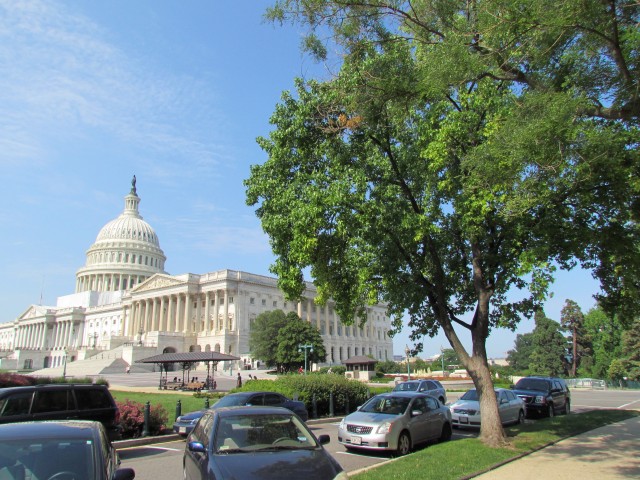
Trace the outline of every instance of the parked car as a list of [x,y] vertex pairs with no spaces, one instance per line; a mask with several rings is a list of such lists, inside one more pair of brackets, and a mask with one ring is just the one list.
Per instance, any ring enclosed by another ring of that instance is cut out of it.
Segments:
[[520,379],[512,388],[513,392],[525,402],[527,417],[535,414],[552,417],[557,413],[569,414],[570,410],[571,400],[570,391],[566,383],[563,379],[552,377],[530,376]]
[[348,477],[340,465],[322,446],[330,441],[329,435],[321,435],[318,439],[292,411],[280,407],[225,407],[206,411],[187,439],[183,460],[183,479],[188,480],[222,480],[227,479],[258,480],[272,480],[305,478],[303,480],[343,480]]
[[103,424],[111,441],[121,438],[120,414],[117,406],[111,394],[105,385],[90,384],[46,384],[42,385],[0,388],[0,423],[46,420],[58,420],[73,419],[98,421]]
[[[455,402],[448,406],[451,412],[453,427],[480,427],[481,423],[481,416],[479,398],[478,393],[476,389],[471,389],[466,392]],[[525,409],[524,402],[511,391],[507,389],[497,388],[495,392],[498,404],[499,414],[503,425],[512,424],[519,424],[523,422],[525,417]]]
[[444,406],[447,402],[446,390],[440,382],[436,380],[411,380],[399,383],[394,387],[393,391],[412,391],[424,393],[435,396]]
[[135,471],[130,468],[120,468],[120,459],[115,449],[109,440],[102,423],[93,421],[70,420],[66,421],[51,421],[8,423],[0,425],[0,479],[81,480],[131,480],[135,478]]
[[304,402],[289,399],[283,395],[275,392],[240,392],[226,395],[208,409],[204,409],[192,412],[179,416],[173,424],[173,431],[182,436],[187,436],[193,429],[198,421],[208,410],[231,406],[274,406],[286,408],[297,414],[305,423],[308,419],[308,414]]
[[450,439],[452,434],[451,412],[434,397],[423,393],[413,392],[391,392],[374,396],[370,399],[355,412],[345,416],[338,427],[338,440],[347,450],[356,449],[396,452],[400,456],[410,452],[415,445],[437,439],[445,441]]

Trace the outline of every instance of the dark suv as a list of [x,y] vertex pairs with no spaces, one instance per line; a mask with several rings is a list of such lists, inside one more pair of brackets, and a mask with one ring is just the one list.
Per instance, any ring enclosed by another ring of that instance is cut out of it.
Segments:
[[513,392],[524,401],[526,409],[527,417],[534,413],[545,416],[552,417],[557,413],[569,414],[570,410],[570,392],[568,387],[563,379],[552,377],[529,376],[520,379],[512,388]]
[[442,384],[436,380],[411,380],[399,383],[393,388],[393,391],[410,391],[426,393],[438,399],[442,405],[445,405],[447,400],[446,391]]
[[111,440],[116,440],[120,438],[120,414],[117,406],[111,394],[105,385],[86,384],[47,384],[42,385],[0,388],[0,423],[20,422],[46,420],[66,420],[70,419],[98,421],[103,424]]

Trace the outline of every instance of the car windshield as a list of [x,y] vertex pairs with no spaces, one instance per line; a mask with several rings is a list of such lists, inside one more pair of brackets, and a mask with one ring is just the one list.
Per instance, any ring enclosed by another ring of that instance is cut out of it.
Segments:
[[282,449],[291,450],[316,448],[317,444],[315,439],[308,429],[294,415],[268,414],[253,414],[249,415],[226,416],[221,418],[218,422],[215,434],[215,448],[217,454],[230,454],[243,452],[265,450],[278,450]]
[[402,383],[399,383],[399,384],[395,386],[394,391],[417,391],[419,384],[418,382],[406,382]]
[[478,401],[478,395],[477,390],[473,389],[471,389],[464,393],[460,398],[460,400],[474,401]]
[[36,439],[4,441],[0,443],[0,479],[9,478],[30,478],[47,479],[62,471],[72,472],[75,478],[93,478],[93,444],[92,440],[76,439],[71,440],[63,439],[50,439],[34,438]]
[[245,405],[249,396],[243,395],[226,395],[219,400],[215,403],[215,407],[224,407]]
[[375,413],[381,413],[393,415],[401,415],[406,411],[411,399],[406,397],[398,397],[383,396],[379,397],[374,397],[359,409],[360,412]]
[[531,390],[542,391],[546,391],[549,389],[549,385],[546,380],[538,379],[523,378],[518,381],[515,386],[516,389]]

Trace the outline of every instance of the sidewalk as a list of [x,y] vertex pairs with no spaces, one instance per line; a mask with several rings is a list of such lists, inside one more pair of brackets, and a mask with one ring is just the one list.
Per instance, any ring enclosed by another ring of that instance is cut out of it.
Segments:
[[615,479],[640,479],[640,417],[634,417],[624,421],[599,428],[561,441],[555,444],[472,478],[483,480],[538,480],[542,479],[571,480],[596,478],[600,480]]

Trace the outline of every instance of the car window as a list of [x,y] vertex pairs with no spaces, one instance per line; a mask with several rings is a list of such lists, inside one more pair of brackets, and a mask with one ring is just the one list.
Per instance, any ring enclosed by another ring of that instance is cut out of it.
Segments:
[[29,414],[33,392],[25,392],[23,393],[17,393],[0,400],[0,416],[10,416],[25,415]]
[[257,395],[252,395],[246,400],[246,404],[255,405],[263,405],[264,403],[264,395],[262,394],[255,394]]
[[400,383],[393,389],[396,391],[416,391],[418,388],[418,382],[402,382],[404,383]]
[[283,400],[281,396],[277,394],[273,393],[266,393],[264,396],[264,405],[271,406],[278,406],[282,404]]
[[425,401],[429,410],[433,410],[437,409],[441,406],[440,405],[438,400],[432,397],[429,397],[425,398]]
[[44,390],[42,391],[37,391],[35,397],[32,409],[32,414],[40,413],[62,411],[69,410],[73,404],[70,400],[70,390]]
[[202,443],[204,446],[208,445],[208,439],[205,433],[204,429],[204,425],[211,422],[211,414],[204,414],[198,422],[192,431],[190,436],[190,440]]
[[405,412],[409,404],[410,398],[402,397],[393,397],[381,396],[379,397],[374,397],[363,406],[360,410],[361,412],[380,413],[395,415],[400,415]]
[[508,390],[503,391],[504,394],[509,401],[512,401],[516,399],[514,393]]
[[435,390],[437,388],[434,382],[430,381],[427,381],[426,384],[427,389],[430,390]]
[[516,383],[515,388],[518,389],[530,390],[547,391],[549,388],[549,383],[547,380],[539,379],[523,378]]
[[476,390],[475,389],[471,389],[464,393],[460,398],[462,400],[477,401],[478,399],[478,395]]
[[113,405],[110,397],[108,393],[101,389],[84,389],[76,389],[75,392],[78,408],[80,410],[87,410],[105,408],[111,408]]
[[424,413],[427,412],[427,405],[424,399],[422,398],[416,398],[413,402],[411,408],[412,412],[414,410],[418,410]]

